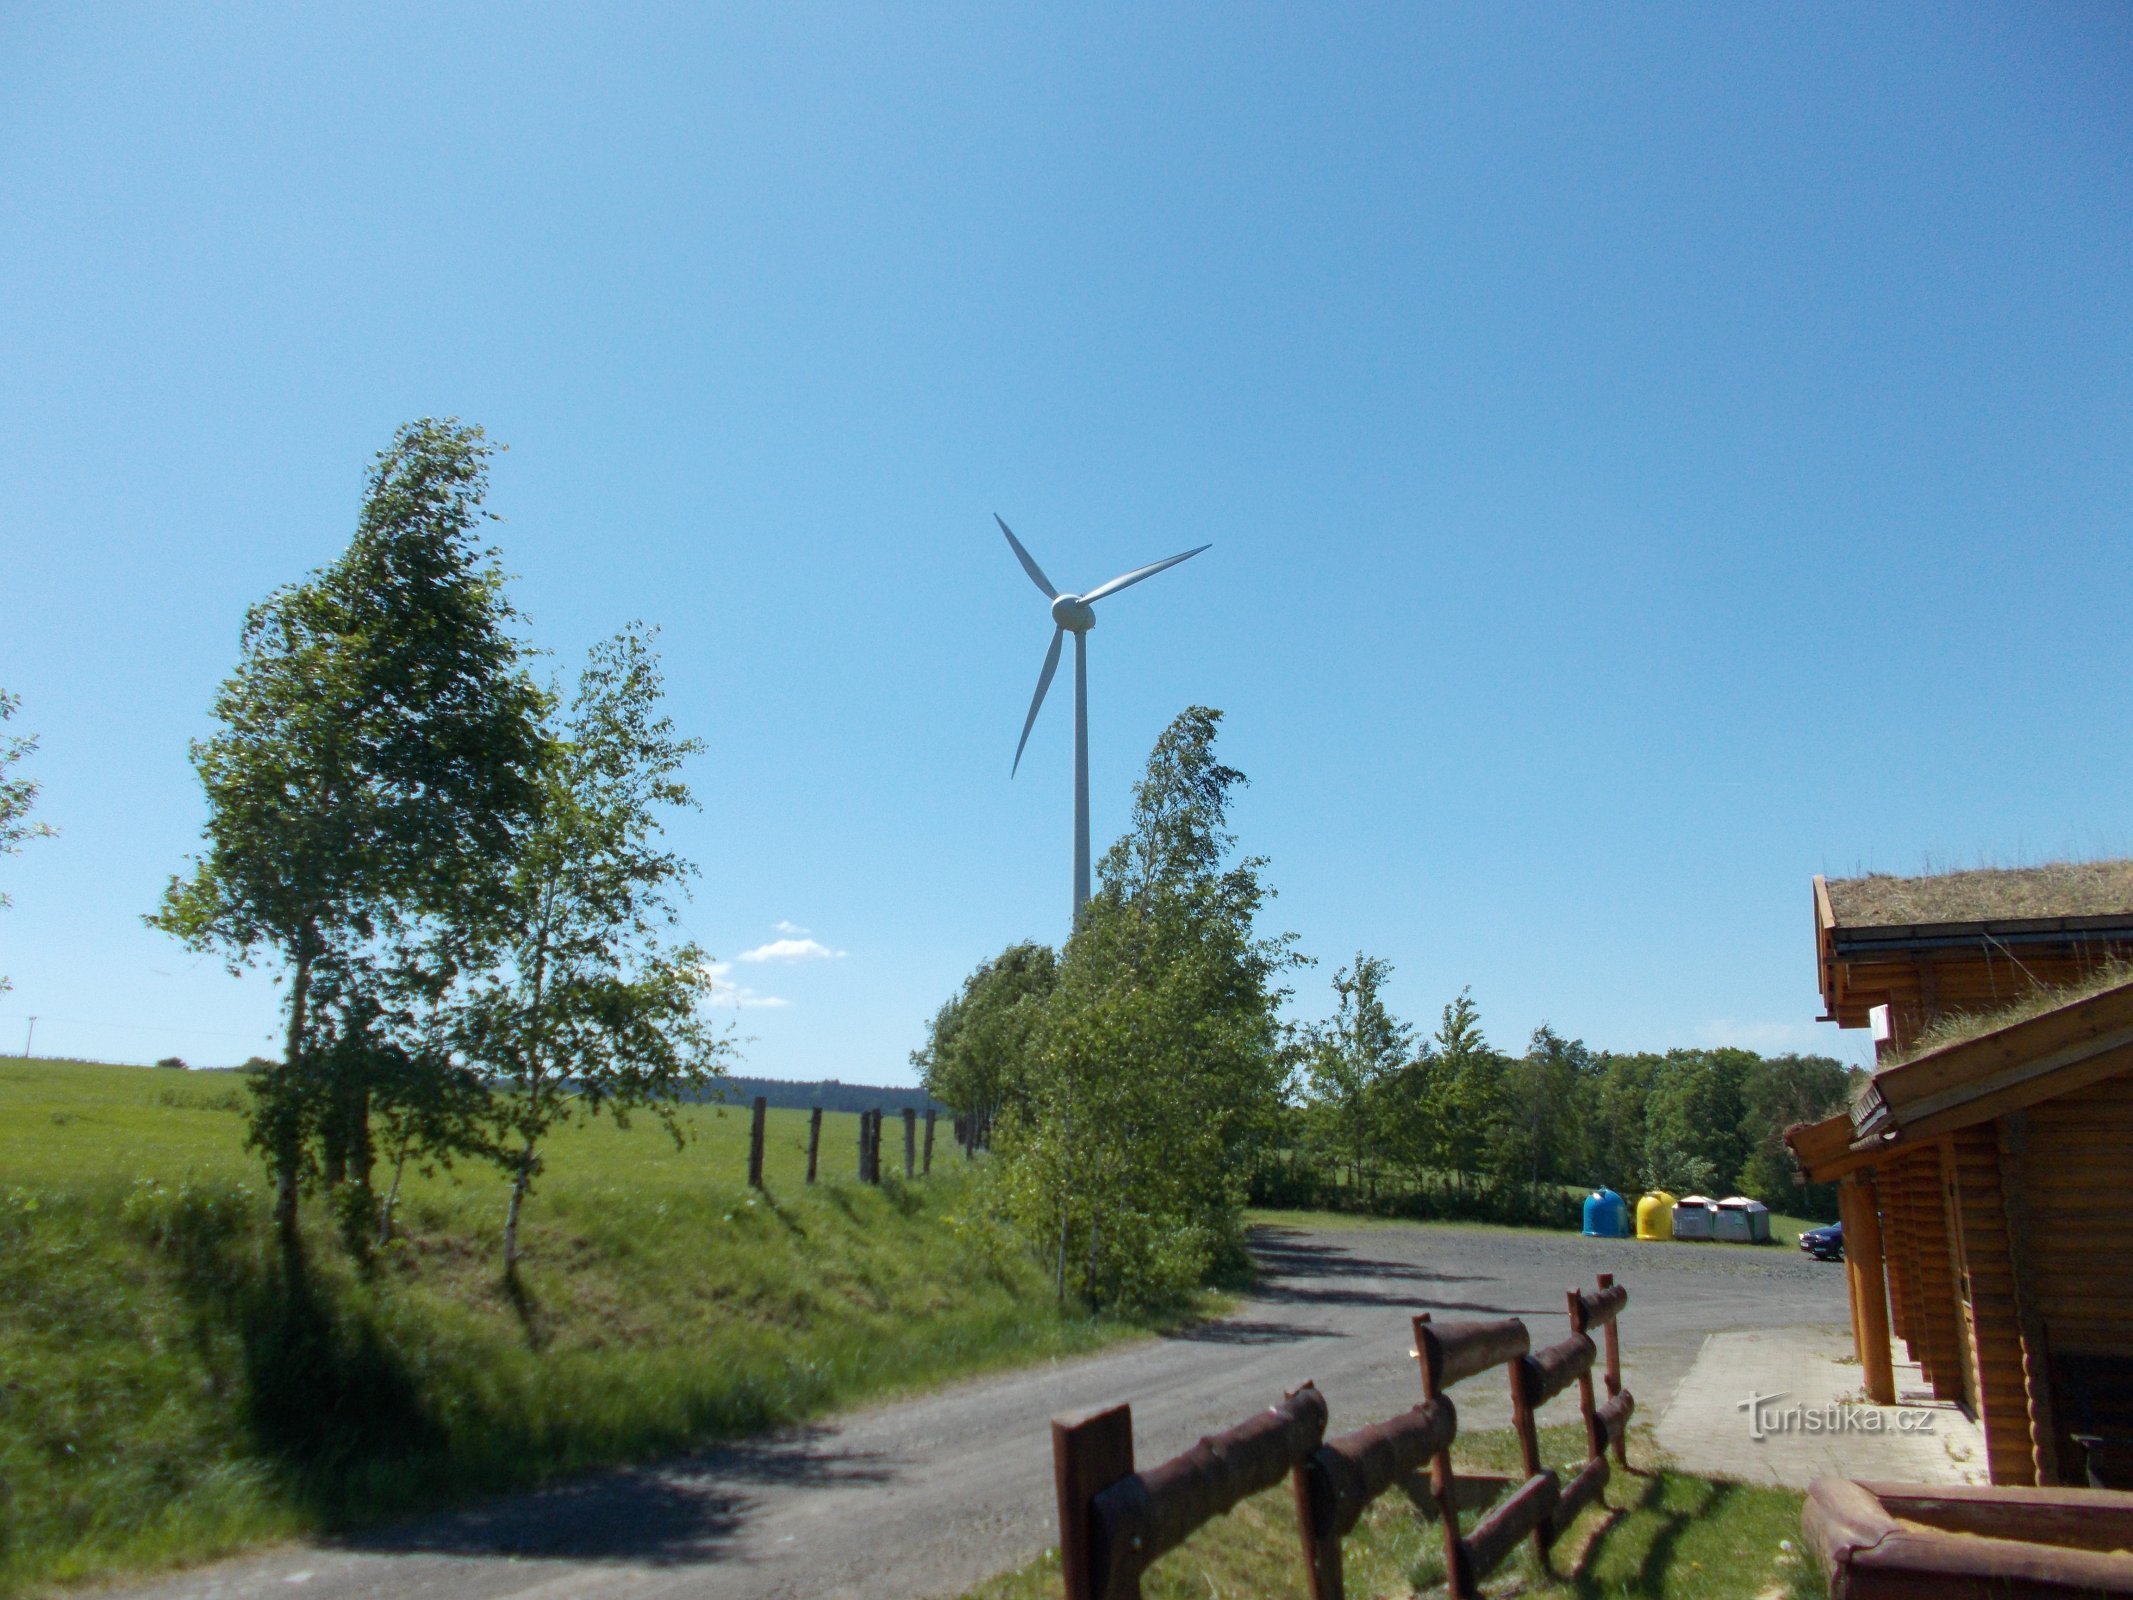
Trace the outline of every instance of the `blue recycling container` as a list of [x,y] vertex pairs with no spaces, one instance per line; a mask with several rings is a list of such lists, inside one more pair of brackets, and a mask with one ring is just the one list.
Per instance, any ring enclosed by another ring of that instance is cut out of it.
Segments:
[[1587,1236],[1617,1238],[1628,1237],[1630,1230],[1628,1208],[1622,1196],[1611,1189],[1601,1188],[1587,1198],[1583,1207],[1583,1233]]

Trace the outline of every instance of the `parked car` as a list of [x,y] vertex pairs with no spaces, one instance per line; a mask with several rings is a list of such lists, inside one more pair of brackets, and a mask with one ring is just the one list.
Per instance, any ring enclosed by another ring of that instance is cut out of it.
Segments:
[[1798,1242],[1801,1250],[1817,1260],[1840,1261],[1844,1260],[1843,1225],[1839,1223],[1801,1231]]

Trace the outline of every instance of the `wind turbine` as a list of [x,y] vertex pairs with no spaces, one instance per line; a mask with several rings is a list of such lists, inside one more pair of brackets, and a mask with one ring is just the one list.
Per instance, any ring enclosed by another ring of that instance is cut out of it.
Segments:
[[1093,604],[1212,547],[1207,544],[1118,576],[1082,594],[1060,594],[997,512],[995,518],[1020,564],[1037,588],[1051,601],[1050,611],[1055,627],[1017,749],[1010,777],[1015,771],[1057,667],[1065,634],[1072,633],[1075,645],[1075,813],[1073,926],[1078,927],[1090,892],[1090,831],[1089,820],[1086,632],[1096,624]]

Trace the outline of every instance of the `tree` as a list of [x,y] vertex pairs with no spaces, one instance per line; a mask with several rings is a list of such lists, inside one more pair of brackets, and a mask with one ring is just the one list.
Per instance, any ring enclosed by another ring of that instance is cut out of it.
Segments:
[[1831,1057],[1788,1055],[1762,1059],[1746,1074],[1741,1132],[1750,1149],[1740,1177],[1740,1191],[1788,1214],[1834,1218],[1836,1209],[1836,1185],[1807,1182],[1782,1135],[1793,1124],[1819,1120],[1848,1105],[1859,1075]]
[[491,894],[500,961],[474,981],[459,1030],[463,1053],[506,1087],[493,1100],[494,1151],[512,1179],[502,1247],[507,1278],[516,1273],[522,1208],[542,1168],[544,1145],[557,1124],[605,1112],[622,1122],[638,1108],[656,1116],[679,1145],[678,1099],[716,1078],[729,1045],[706,1025],[700,1009],[710,990],[706,956],[691,943],[669,944],[664,931],[677,920],[673,898],[695,869],[662,843],[664,811],[696,803],[679,771],[701,742],[677,737],[661,708],[662,676],[645,632],[632,628],[592,651],[568,710],[551,705],[533,811]]
[[1057,956],[1050,947],[1032,942],[1014,944],[970,973],[958,995],[945,1002],[932,1019],[925,1044],[910,1056],[928,1093],[956,1110],[973,1129],[992,1124],[1002,1108],[1025,1097],[1031,1034],[1057,981]]
[[1536,1191],[1546,1182],[1587,1181],[1589,1166],[1587,1103],[1597,1062],[1581,1041],[1563,1039],[1544,1023],[1533,1033],[1525,1056],[1509,1064],[1504,1083],[1504,1111],[1501,1127],[1501,1164],[1506,1175]]
[[1596,1181],[1624,1193],[1655,1186],[1648,1175],[1646,1112],[1650,1086],[1661,1058],[1649,1054],[1608,1054],[1599,1058],[1589,1096],[1588,1139]]
[[1413,1027],[1392,1015],[1381,996],[1392,971],[1390,963],[1359,951],[1352,965],[1338,970],[1332,980],[1337,999],[1335,1016],[1312,1032],[1306,1056],[1309,1089],[1323,1139],[1346,1163],[1350,1188],[1358,1197],[1374,1184],[1374,1166],[1382,1152],[1389,1084],[1407,1060],[1413,1041]]
[[351,1173],[367,1196],[370,1164],[368,1052],[350,1047],[375,1022],[363,993],[392,954],[379,951],[426,917],[461,925],[480,916],[473,903],[516,838],[534,796],[538,697],[526,674],[494,553],[476,543],[492,450],[477,427],[430,419],[403,426],[369,471],[355,538],[330,567],[255,604],[245,619],[239,665],[213,701],[218,731],[192,748],[208,801],[205,850],[147,920],[196,948],[220,950],[236,970],[271,952],[288,980],[283,1060],[253,1080],[252,1143],[268,1157],[284,1243],[295,1248],[297,1193],[326,1157],[334,1178]]
[[1669,1051],[1659,1062],[1650,1084],[1646,1108],[1646,1145],[1649,1179],[1656,1187],[1727,1188],[1736,1183],[1751,1144],[1741,1131],[1746,1105],[1743,1092],[1747,1075],[1760,1061],[1752,1052],[1731,1048]]
[[1443,1161],[1460,1183],[1494,1176],[1492,1157],[1498,1153],[1504,1114],[1504,1061],[1488,1044],[1483,1034],[1478,1009],[1466,989],[1445,1007],[1432,1048]]
[[1278,976],[1296,962],[1289,937],[1260,938],[1254,924],[1269,892],[1261,881],[1262,857],[1236,858],[1227,820],[1231,795],[1246,779],[1213,755],[1220,712],[1192,706],[1164,731],[1135,790],[1132,826],[1102,859],[1098,889],[1060,960],[1056,986],[1031,1034],[1028,1101],[1002,1121],[999,1178],[1010,1214],[1051,1259],[1062,1295],[1070,1286],[1093,1303],[1155,1304],[1182,1294],[1239,1246],[1237,1216],[1251,1164],[1278,1120],[1286,1071]]
[[[18,775],[19,764],[38,749],[37,738],[25,735],[0,735],[0,855],[16,854],[29,839],[51,836],[54,830],[45,822],[28,820],[40,789],[36,781]],[[19,707],[18,698],[0,689],[0,725],[12,719]],[[9,894],[0,889],[0,910],[12,904]],[[0,974],[0,995],[11,988],[6,977]]]

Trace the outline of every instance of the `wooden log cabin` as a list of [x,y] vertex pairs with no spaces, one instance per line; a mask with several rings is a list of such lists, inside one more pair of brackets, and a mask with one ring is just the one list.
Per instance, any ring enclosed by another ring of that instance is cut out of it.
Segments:
[[1851,1029],[1873,1026],[1875,1010],[1885,1008],[1879,1050],[1884,1056],[1908,1053],[1920,1035],[1943,1017],[1989,1012],[2048,989],[2079,983],[2112,962],[2133,961],[2133,859],[2015,869],[1988,869],[1909,877],[1876,874],[1846,879],[1812,879],[1823,1019]]
[[1864,1027],[1874,1006],[1888,1006],[1882,1063],[1848,1112],[1792,1129],[1786,1136],[1810,1180],[1838,1182],[1856,1343],[1869,1400],[1895,1403],[1889,1336],[1899,1337],[1939,1397],[1960,1403],[1981,1425],[1994,1484],[2133,1486],[2133,980],[2117,963],[2133,956],[2133,862],[2016,871],[1814,883],[1817,935],[1827,1019]]

